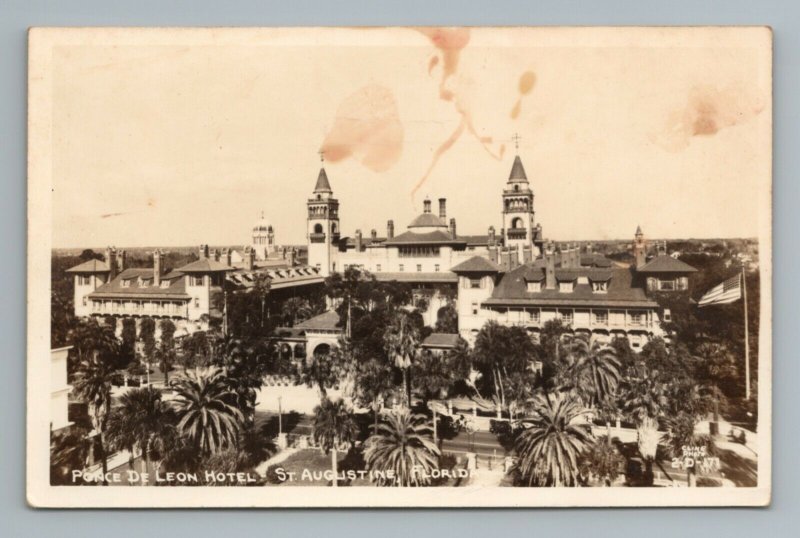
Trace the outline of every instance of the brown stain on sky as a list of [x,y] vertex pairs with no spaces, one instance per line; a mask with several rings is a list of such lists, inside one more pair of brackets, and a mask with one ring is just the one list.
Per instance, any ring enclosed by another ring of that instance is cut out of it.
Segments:
[[719,89],[711,86],[695,86],[689,92],[685,106],[669,114],[666,125],[663,132],[652,137],[656,143],[668,151],[677,151],[687,148],[694,137],[711,137],[717,134],[720,130],[738,125],[748,121],[760,113],[764,107],[763,103],[738,88]]
[[500,160],[505,152],[505,145],[501,144],[497,150],[493,148],[493,137],[479,135],[474,125],[471,112],[465,102],[460,97],[457,90],[447,85],[448,81],[457,72],[460,59],[460,54],[470,41],[470,28],[441,28],[419,27],[415,29],[426,36],[438,51],[438,55],[431,57],[428,64],[428,75],[433,75],[434,70],[440,65],[439,99],[453,103],[456,111],[461,117],[459,124],[454,130],[434,151],[429,165],[425,173],[414,186],[411,192],[412,198],[427,180],[441,158],[458,140],[466,129],[494,159]]
[[518,84],[519,96],[510,114],[511,119],[517,119],[521,111],[521,108],[523,97],[527,96],[532,91],[536,81],[536,74],[532,71],[525,71],[520,77]]
[[331,162],[338,162],[352,157],[374,172],[383,172],[392,167],[399,159],[402,152],[404,140],[404,130],[399,118],[396,100],[392,92],[384,87],[376,85],[368,85],[359,89],[344,99],[338,107],[333,126],[323,142],[321,149],[325,159]]

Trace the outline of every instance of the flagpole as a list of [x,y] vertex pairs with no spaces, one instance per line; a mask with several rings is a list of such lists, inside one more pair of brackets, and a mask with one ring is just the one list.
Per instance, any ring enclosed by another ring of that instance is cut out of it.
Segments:
[[744,324],[745,342],[745,371],[746,393],[746,400],[749,400],[751,395],[750,382],[750,367],[749,332],[747,302],[747,293],[744,266],[742,264],[742,274],[741,272],[743,295]]

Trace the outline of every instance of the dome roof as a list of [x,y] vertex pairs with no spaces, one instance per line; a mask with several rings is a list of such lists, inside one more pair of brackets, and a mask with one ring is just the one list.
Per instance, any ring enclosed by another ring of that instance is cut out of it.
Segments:
[[421,227],[440,227],[447,228],[447,224],[441,219],[437,216],[431,213],[423,213],[418,216],[409,224],[408,228]]
[[272,231],[272,225],[262,216],[260,219],[256,221],[252,228],[253,232],[264,232],[264,233]]

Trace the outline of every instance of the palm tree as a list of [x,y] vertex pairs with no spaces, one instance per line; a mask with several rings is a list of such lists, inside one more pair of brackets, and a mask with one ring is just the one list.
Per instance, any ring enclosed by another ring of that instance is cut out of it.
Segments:
[[391,320],[384,334],[384,341],[386,350],[390,356],[394,358],[394,365],[402,370],[406,405],[410,407],[411,403],[411,389],[409,379],[409,372],[413,358],[416,354],[420,339],[419,331],[408,312],[398,309],[392,316]]
[[107,422],[111,407],[112,399],[111,391],[114,368],[107,359],[101,357],[99,352],[95,351],[92,355],[84,357],[79,364],[73,384],[75,394],[81,399],[87,403],[92,425],[97,435],[99,455],[102,463],[103,483],[107,485],[105,478],[108,471],[105,437]]
[[311,304],[307,299],[300,297],[290,297],[284,301],[282,308],[286,321],[292,328],[298,321],[302,321],[311,317],[313,310]]
[[159,440],[170,434],[172,428],[173,416],[166,403],[162,401],[161,392],[151,387],[140,389],[134,389],[119,397],[119,406],[115,408],[109,420],[110,437],[119,446],[131,449],[138,448],[141,453],[142,461],[142,472],[146,473],[149,459]]
[[424,415],[411,413],[408,408],[387,415],[387,419],[378,426],[378,431],[367,440],[364,457],[367,469],[371,471],[372,480],[381,486],[393,485],[400,486],[424,486],[430,483],[432,471],[438,469],[440,452],[432,437],[432,427]]
[[592,476],[601,481],[605,487],[609,487],[619,474],[620,466],[624,463],[624,459],[617,449],[612,444],[610,439],[605,439],[601,437],[596,440],[583,455],[581,463],[582,474]]
[[[695,448],[702,447],[707,450],[706,454],[710,455],[714,449],[713,442],[709,436],[697,434],[695,430],[697,422],[697,416],[687,412],[679,412],[678,414],[671,416],[665,420],[666,430],[665,440],[673,456],[680,457],[685,463],[686,459],[684,452],[688,447]],[[687,475],[687,482],[689,487],[695,487],[697,478],[697,467],[702,464],[702,458],[695,454],[687,455],[694,460],[692,465],[686,467]]]
[[534,399],[534,418],[519,435],[515,444],[515,449],[519,457],[518,468],[522,477],[529,485],[552,486],[577,486],[579,477],[579,458],[592,442],[592,435],[588,424],[578,422],[579,417],[586,412],[577,397],[570,393],[557,393],[549,398],[539,395]]
[[172,388],[177,393],[173,405],[178,418],[177,429],[180,435],[184,437],[200,456],[205,456],[219,452],[228,447],[237,445],[238,438],[244,419],[242,412],[236,407],[237,395],[231,388],[221,369],[213,367],[186,370],[182,376],[173,381]]
[[334,488],[338,485],[337,452],[340,447],[351,444],[355,439],[358,433],[358,427],[351,411],[343,400],[332,401],[324,396],[320,403],[314,410],[314,415],[313,437],[315,441],[326,453],[330,452],[333,477],[332,484]]
[[652,371],[642,364],[636,367],[634,373],[627,381],[627,385],[623,399],[623,410],[633,419],[637,426],[637,443],[639,451],[645,463],[645,485],[652,486],[654,478],[653,471],[653,463],[655,459],[658,445],[661,436],[658,430],[658,419],[667,403],[667,399],[665,394],[666,388],[657,371]]
[[114,363],[119,351],[119,342],[112,327],[105,323],[101,324],[94,317],[86,320],[82,320],[70,332],[68,338],[76,353],[75,356],[78,364],[86,360],[90,360],[95,354],[99,354],[104,360],[110,364]]

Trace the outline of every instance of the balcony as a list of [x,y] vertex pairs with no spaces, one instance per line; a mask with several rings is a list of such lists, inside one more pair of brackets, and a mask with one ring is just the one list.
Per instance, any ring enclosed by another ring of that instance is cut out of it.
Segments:
[[523,240],[527,238],[527,230],[523,228],[511,228],[507,230],[507,235],[508,239],[518,240],[523,238]]
[[309,236],[309,241],[312,243],[323,243],[325,242],[326,234],[324,233],[310,233]]

